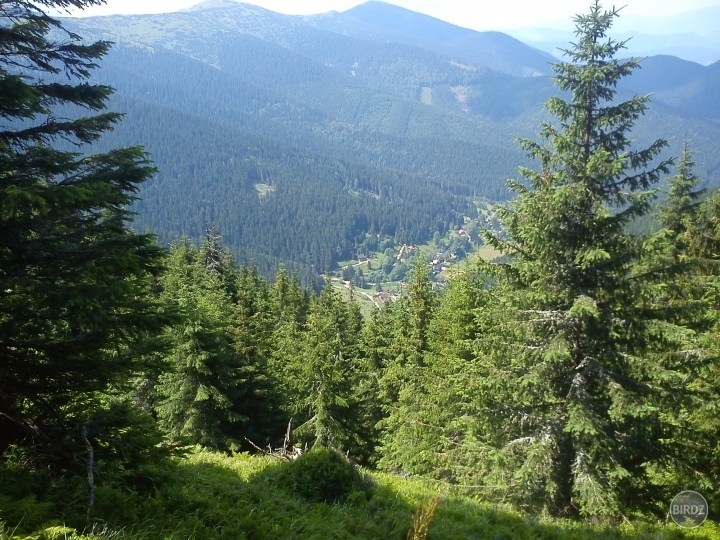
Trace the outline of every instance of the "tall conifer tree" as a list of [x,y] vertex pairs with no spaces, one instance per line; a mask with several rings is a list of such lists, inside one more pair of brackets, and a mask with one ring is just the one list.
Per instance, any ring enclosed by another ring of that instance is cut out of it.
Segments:
[[692,347],[687,347],[696,357],[693,379],[688,383],[696,400],[684,408],[681,421],[677,425],[677,445],[683,448],[684,459],[676,461],[673,479],[682,486],[692,485],[705,493],[711,506],[720,500],[714,488],[720,479],[720,422],[717,415],[720,410],[720,351],[718,347],[720,328],[720,198],[717,193],[704,201],[701,197],[704,191],[697,188],[701,181],[694,173],[693,155],[686,141],[675,177],[670,178],[668,198],[661,208],[660,221],[664,228],[655,235],[647,265],[660,265],[668,279],[657,283],[658,300],[673,317],[680,320],[688,333],[692,329]]
[[425,356],[427,352],[429,331],[435,308],[436,300],[429,278],[429,268],[419,256],[414,262],[408,286],[408,297],[402,300],[391,315],[394,316],[393,333],[379,384],[386,416],[381,422],[383,429],[381,466],[388,469],[398,468],[413,472],[428,472],[427,444],[425,432],[429,410],[424,393],[423,383],[426,379]]
[[297,386],[298,402],[294,408],[304,421],[297,429],[297,434],[315,446],[326,446],[346,450],[354,450],[358,443],[358,438],[355,432],[356,418],[360,411],[356,409],[353,388],[357,378],[357,363],[359,339],[362,328],[361,316],[357,304],[344,302],[328,280],[319,297],[312,304],[297,352],[289,361],[295,364],[294,371],[298,374]]
[[555,65],[557,87],[570,98],[552,97],[546,107],[556,120],[541,123],[541,141],[522,140],[522,147],[539,162],[541,170],[521,169],[529,184],[511,183],[518,197],[501,212],[510,240],[488,234],[486,239],[509,256],[511,262],[488,269],[499,280],[478,322],[485,335],[478,341],[477,360],[484,378],[478,392],[481,397],[476,432],[487,478],[518,503],[545,507],[552,512],[596,516],[617,516],[631,508],[650,506],[659,498],[657,471],[676,456],[677,447],[672,443],[678,407],[689,395],[685,382],[695,368],[693,354],[683,354],[685,342],[679,327],[667,323],[647,287],[648,276],[637,276],[632,270],[640,255],[639,244],[624,231],[629,221],[648,212],[656,184],[672,163],[658,158],[668,143],[661,138],[642,150],[634,149],[629,133],[648,105],[648,95],[618,102],[615,89],[619,81],[639,67],[639,61],[617,59],[625,45],[606,36],[619,11],[606,11],[595,1],[588,14],[575,18],[577,42],[565,53],[569,60]]
[[698,212],[701,202],[701,198],[705,191],[704,189],[696,189],[701,182],[694,172],[693,153],[690,149],[689,142],[685,141],[682,154],[677,169],[677,173],[669,182],[669,187],[667,199],[660,207],[660,220],[662,225],[670,231],[679,241],[686,232]]
[[183,439],[212,448],[226,449],[241,443],[248,417],[245,402],[252,393],[250,382],[255,369],[245,356],[233,349],[230,334],[234,306],[220,276],[207,267],[204,255],[194,246],[187,243],[173,248],[168,261],[168,268],[160,281],[163,299],[170,305],[177,305],[185,315],[184,323],[171,329],[167,336],[172,345],[167,360],[167,370],[160,376],[156,390],[158,396],[156,410],[160,423],[173,438]]
[[271,368],[271,359],[275,343],[273,330],[278,314],[273,312],[270,288],[255,266],[240,268],[235,285],[237,300],[234,307],[234,313],[229,331],[232,346],[242,365],[248,381],[248,392],[235,406],[247,420],[242,426],[243,436],[251,441],[257,446],[264,446],[278,442],[285,433],[287,420],[281,411],[281,402],[279,382]]
[[[103,3],[99,0],[6,0],[0,4],[0,268],[0,449],[25,437],[37,441],[66,437],[75,419],[80,420],[93,409],[100,393],[128,382],[133,371],[143,370],[141,359],[149,344],[147,338],[162,329],[164,321],[150,292],[152,276],[159,272],[162,252],[150,235],[139,235],[129,230],[130,210],[140,184],[155,171],[140,148],[125,148],[94,156],[57,150],[58,139],[77,144],[79,153],[85,144],[96,140],[119,120],[121,115],[102,111],[113,89],[88,83],[92,71],[109,49],[108,42],[82,43],[79,37],[64,30],[61,23],[47,13],[50,8],[82,8]],[[89,114],[79,118],[65,118],[60,107],[75,106]]]

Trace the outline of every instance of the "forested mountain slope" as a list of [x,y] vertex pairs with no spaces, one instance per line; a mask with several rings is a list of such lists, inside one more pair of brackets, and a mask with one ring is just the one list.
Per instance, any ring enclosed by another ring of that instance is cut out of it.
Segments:
[[[102,143],[108,145],[143,143],[159,166],[158,174],[142,191],[137,226],[159,232],[164,241],[183,233],[196,238],[209,223],[215,222],[240,260],[254,259],[268,274],[282,261],[292,264],[306,283],[332,266],[334,259],[351,257],[379,235],[389,235],[401,243],[415,242],[459,224],[470,211],[470,198],[506,199],[505,178],[516,176],[516,167],[527,163],[514,138],[532,134],[543,115],[541,104],[556,91],[548,74],[553,58],[500,33],[470,31],[382,2],[370,2],[344,12],[305,17],[283,15],[243,3],[210,1],[181,12],[158,15],[103,17],[65,20],[68,26],[89,39],[108,39],[117,43],[93,80],[116,87],[114,109],[127,112],[127,122]],[[699,175],[710,184],[720,184],[720,131],[717,92],[718,65],[705,67],[669,57],[647,58],[647,68],[623,84],[622,94],[656,92],[652,110],[636,127],[640,143],[660,135],[676,136],[675,155],[685,137],[694,140]]]
[[310,283],[314,276],[328,271],[335,260],[354,256],[356,247],[366,240],[365,230],[410,242],[417,242],[432,235],[434,231],[455,227],[463,214],[470,211],[467,198],[437,189],[423,177],[343,160],[331,160],[319,154],[260,137],[243,129],[233,129],[192,114],[119,97],[112,102],[114,106],[132,111],[117,130],[115,140],[124,143],[147,135],[149,125],[164,132],[163,138],[150,138],[146,146],[161,172],[144,187],[143,200],[136,206],[142,218],[138,223],[168,239],[183,233],[193,238],[202,234],[209,223],[225,225],[237,253],[266,269],[274,268],[283,262]]

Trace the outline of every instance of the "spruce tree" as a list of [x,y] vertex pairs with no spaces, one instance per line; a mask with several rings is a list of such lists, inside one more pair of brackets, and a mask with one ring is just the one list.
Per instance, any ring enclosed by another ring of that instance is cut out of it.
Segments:
[[701,181],[694,173],[693,155],[686,142],[675,176],[670,179],[668,196],[661,208],[660,221],[665,227],[654,236],[647,266],[659,265],[669,278],[655,286],[659,289],[658,300],[688,330],[692,330],[690,346],[685,348],[696,356],[692,382],[687,385],[692,389],[694,400],[683,407],[681,419],[677,426],[676,444],[683,448],[684,459],[676,461],[672,477],[672,487],[691,485],[705,493],[711,506],[720,501],[714,488],[720,479],[720,425],[718,413],[720,409],[720,350],[718,346],[720,331],[720,208],[720,198],[717,194],[702,200],[703,190],[696,189]]
[[616,58],[625,46],[606,35],[619,11],[606,11],[595,1],[588,14],[575,18],[577,40],[565,54],[569,60],[554,65],[556,85],[570,98],[552,97],[546,107],[555,120],[541,123],[541,141],[522,140],[522,147],[539,162],[540,170],[520,169],[528,184],[510,183],[518,197],[500,212],[510,239],[486,234],[487,240],[511,258],[505,265],[488,265],[487,272],[498,281],[476,322],[483,335],[477,342],[475,371],[480,373],[478,416],[472,431],[478,435],[484,480],[519,504],[546,508],[552,512],[597,517],[619,516],[633,508],[659,508],[664,494],[657,487],[664,466],[679,455],[673,441],[678,409],[690,393],[684,381],[694,373],[694,355],[685,353],[685,336],[676,324],[668,324],[646,285],[650,279],[633,271],[641,253],[639,243],[624,232],[629,221],[646,213],[655,194],[653,189],[672,162],[659,157],[668,143],[662,138],[643,149],[635,149],[629,134],[648,106],[649,96],[636,96],[620,102],[615,94],[618,82],[639,67],[639,60]]
[[238,295],[238,268],[233,256],[225,246],[222,239],[223,237],[218,230],[216,225],[206,227],[206,231],[201,243],[201,254],[207,271],[212,275],[216,277],[222,282],[223,286],[233,302],[237,301]]
[[647,290],[653,289],[655,309],[663,311],[667,320],[676,322],[701,333],[709,327],[712,315],[703,299],[705,286],[704,279],[699,279],[704,256],[692,247],[702,235],[698,228],[703,216],[704,207],[702,203],[703,189],[696,189],[701,180],[694,175],[692,153],[686,140],[675,175],[669,179],[667,197],[659,206],[659,219],[662,229],[648,238],[644,244],[641,260],[634,272],[648,279]]
[[[46,12],[51,8],[80,8],[100,4],[101,0],[10,0],[0,3],[0,241],[0,449],[24,439],[36,442],[67,438],[75,422],[83,422],[103,392],[124,386],[135,372],[143,371],[143,359],[154,346],[151,338],[167,323],[151,293],[152,279],[160,270],[162,251],[151,236],[137,234],[130,229],[131,207],[140,185],[155,172],[141,148],[125,148],[86,156],[84,144],[95,141],[121,118],[119,114],[102,111],[113,89],[88,82],[92,71],[109,49],[109,42],[82,43],[79,37],[64,30],[62,24]],[[77,153],[58,149],[59,142],[76,144]],[[66,119],[69,109],[87,112],[87,116]]]
[[229,330],[229,336],[233,350],[238,357],[248,380],[248,393],[235,403],[235,409],[248,419],[240,427],[244,437],[257,446],[263,447],[279,442],[285,434],[287,420],[281,410],[281,399],[279,393],[279,382],[270,366],[274,346],[273,331],[278,314],[273,312],[270,288],[255,266],[240,268],[235,286],[237,298]]
[[300,399],[300,379],[298,358],[299,354],[299,345],[302,341],[302,335],[309,307],[309,297],[301,288],[295,275],[289,278],[285,269],[282,266],[276,275],[276,280],[272,287],[270,297],[273,328],[271,338],[272,345],[268,365],[269,375],[274,382],[274,389],[277,394],[286,417],[286,423],[291,421],[294,427],[303,422],[299,419],[297,405]]
[[485,374],[477,371],[477,365],[473,362],[474,344],[478,337],[475,320],[478,312],[484,312],[484,304],[489,293],[485,286],[486,275],[468,267],[461,273],[453,276],[443,294],[428,328],[428,349],[424,356],[424,365],[413,398],[417,403],[416,422],[419,427],[413,446],[415,453],[406,452],[404,461],[396,465],[409,472],[426,474],[445,481],[461,482],[474,479],[483,465],[477,461],[478,446],[473,431],[475,419],[478,413],[478,389]]
[[701,203],[701,197],[705,193],[705,189],[696,189],[701,182],[694,172],[693,152],[689,149],[689,142],[685,141],[682,154],[677,169],[676,175],[668,181],[669,187],[667,198],[660,207],[660,221],[663,226],[670,231],[677,240],[681,240],[689,225],[697,214]]
[[691,431],[693,436],[680,439],[685,443],[686,453],[694,459],[682,470],[683,474],[682,479],[688,484],[704,488],[710,507],[720,506],[720,494],[716,488],[720,483],[720,194],[716,193],[702,204],[695,220],[688,230],[689,243],[688,250],[698,261],[695,274],[696,292],[700,293],[702,302],[707,306],[711,327],[700,336],[699,341],[703,351],[704,357],[699,376],[692,384],[697,396],[697,406],[688,410],[691,417],[687,420],[697,427]]
[[309,306],[309,298],[306,292],[302,289],[295,273],[289,279],[285,268],[281,267],[277,273],[275,282],[272,288],[270,301],[272,306],[272,311],[277,320],[277,324],[289,323],[296,325],[300,325],[304,324]]
[[392,340],[388,350],[389,356],[384,363],[379,383],[386,414],[381,423],[383,429],[381,466],[387,469],[401,469],[410,472],[428,472],[428,467],[419,464],[428,462],[426,453],[428,449],[425,428],[428,424],[426,415],[430,412],[425,401],[423,383],[426,370],[426,358],[429,330],[434,313],[436,300],[429,279],[429,268],[421,258],[417,258],[413,264],[407,296],[395,310],[392,328]]
[[380,442],[380,424],[386,413],[384,405],[386,405],[381,392],[380,382],[388,356],[388,352],[392,339],[392,327],[394,323],[392,312],[393,303],[374,309],[365,321],[360,339],[358,363],[359,375],[354,394],[358,411],[357,420],[358,430],[361,440],[360,452],[356,457],[364,463],[377,461],[378,457],[377,448]]
[[357,365],[359,338],[362,327],[362,319],[356,304],[345,303],[328,280],[320,295],[311,306],[306,325],[296,353],[289,361],[293,364],[297,379],[295,412],[303,421],[296,431],[297,435],[314,446],[325,446],[354,452],[359,442],[356,430],[356,416],[359,412],[355,406],[353,390],[358,376]]
[[245,433],[243,429],[249,421],[245,402],[252,393],[251,380],[255,369],[246,356],[234,350],[230,335],[232,323],[233,305],[220,276],[207,268],[204,256],[195,246],[186,243],[173,249],[167,261],[167,269],[160,281],[163,299],[168,305],[177,306],[185,316],[184,323],[171,328],[166,336],[172,345],[166,360],[167,369],[159,378],[156,388],[156,413],[161,425],[173,439],[184,440],[211,448],[226,449],[239,446]]

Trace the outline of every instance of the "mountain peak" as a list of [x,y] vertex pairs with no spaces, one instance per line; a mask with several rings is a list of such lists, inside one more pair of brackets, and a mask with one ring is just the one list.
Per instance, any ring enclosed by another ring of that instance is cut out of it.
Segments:
[[200,3],[179,11],[186,12],[192,12],[209,10],[216,9],[238,7],[239,3],[234,0],[205,0]]
[[431,34],[440,39],[451,39],[466,35],[472,31],[418,12],[380,0],[370,0],[343,12],[342,16],[349,17],[362,23],[382,27],[384,31],[407,33]]

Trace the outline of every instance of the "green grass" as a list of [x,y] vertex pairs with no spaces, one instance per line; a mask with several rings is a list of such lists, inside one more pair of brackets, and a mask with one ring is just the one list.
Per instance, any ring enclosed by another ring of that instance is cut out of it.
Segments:
[[502,256],[503,254],[492,246],[488,245],[483,245],[476,250],[477,255],[481,257],[486,260],[492,261],[492,260]]
[[[78,504],[40,525],[35,522],[32,536],[23,529],[23,525],[6,521],[4,538],[130,539],[134,540],[157,539],[405,539],[413,523],[413,517],[439,495],[440,500],[429,527],[428,539],[525,539],[552,540],[589,539],[668,540],[684,538],[720,539],[720,528],[710,522],[689,532],[674,525],[664,526],[645,523],[625,524],[614,528],[526,515],[504,506],[481,501],[452,491],[448,487],[389,474],[369,473],[351,466],[335,455],[307,455],[295,462],[283,462],[274,458],[242,455],[228,456],[203,450],[175,460],[162,483],[143,493],[129,489],[98,486],[91,527],[85,526],[84,496],[68,496]],[[0,501],[0,521],[9,515]],[[86,531],[83,535],[63,526]],[[75,485],[82,492],[82,482]]]
[[375,303],[371,298],[375,291],[374,288],[370,288],[360,289],[356,287],[354,289],[354,293],[351,293],[350,289],[341,282],[333,279],[332,284],[342,296],[345,301],[350,301],[351,298],[359,304],[361,312],[365,317],[370,316],[373,310],[377,307]]

